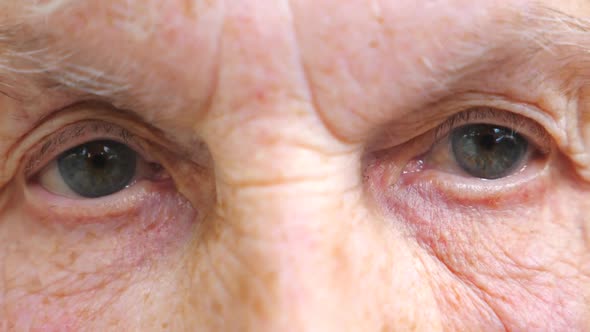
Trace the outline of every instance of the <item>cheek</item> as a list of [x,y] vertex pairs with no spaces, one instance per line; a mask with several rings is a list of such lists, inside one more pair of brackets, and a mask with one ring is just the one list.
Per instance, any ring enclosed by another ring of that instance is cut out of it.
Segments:
[[461,196],[457,190],[448,191],[448,184],[442,185],[437,180],[437,175],[403,174],[393,182],[387,169],[377,167],[368,170],[371,185],[379,194],[375,196],[388,219],[401,223],[428,255],[434,275],[441,276],[435,283],[448,283],[444,286],[439,285],[438,300],[444,303],[440,307],[451,311],[446,313],[449,317],[461,315],[467,305],[449,306],[458,293],[464,298],[474,297],[480,300],[469,299],[469,303],[477,303],[496,319],[510,329],[524,329],[534,326],[559,330],[581,326],[584,315],[584,295],[579,289],[587,289],[588,284],[581,270],[585,250],[578,222],[582,207],[571,202],[583,202],[584,198],[558,175],[545,174],[511,190],[506,190],[497,195],[478,193],[474,196],[466,191]]
[[163,262],[179,252],[190,242],[201,217],[200,213],[173,189],[148,192],[131,208],[109,217],[96,218],[84,223],[74,205],[67,214],[51,204],[42,209],[39,201],[35,207],[28,199],[20,198],[12,199],[20,204],[11,205],[1,212],[0,241],[5,244],[1,247],[3,281],[0,285],[2,292],[2,305],[5,311],[4,317],[11,317],[11,323],[18,324],[22,321],[28,321],[35,327],[44,326],[49,330],[50,323],[60,327],[75,326],[76,322],[86,322],[92,317],[102,317],[106,309],[125,299],[123,295],[159,262]]
[[[23,224],[23,232],[32,232],[47,242],[52,239],[58,247],[53,254],[58,254],[69,251],[77,251],[81,253],[76,260],[84,261],[96,266],[96,257],[103,257],[99,261],[108,261],[108,264],[97,264],[106,267],[110,265],[118,269],[126,266],[135,267],[149,259],[156,259],[178,248],[191,237],[191,231],[203,215],[172,188],[159,188],[155,191],[150,188],[130,199],[126,197],[116,201],[116,211],[110,206],[77,206],[73,203],[64,206],[31,204],[27,202],[17,209],[21,211],[22,219],[30,222]],[[31,242],[29,248],[36,247]]]

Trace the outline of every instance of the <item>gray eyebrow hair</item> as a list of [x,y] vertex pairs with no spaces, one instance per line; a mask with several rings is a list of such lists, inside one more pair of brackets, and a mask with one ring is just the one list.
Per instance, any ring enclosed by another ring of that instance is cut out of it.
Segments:
[[33,2],[27,9],[31,14],[43,15],[47,15],[52,13],[62,8],[66,5],[70,4],[73,0],[51,0],[40,3],[37,1]]
[[18,18],[10,18],[14,21],[23,21],[11,24],[3,24],[0,20],[0,93],[18,99],[23,96],[19,93],[6,93],[2,87],[13,87],[15,79],[11,79],[11,77],[33,81],[42,89],[48,88],[52,89],[65,90],[102,97],[108,97],[126,92],[131,87],[124,78],[110,74],[96,67],[80,65],[71,60],[76,52],[58,48],[47,36],[32,36],[28,33],[27,22],[46,17],[59,10],[63,9],[68,5],[74,5],[76,1],[68,0],[48,0],[40,2],[39,0],[30,0],[30,3],[25,4],[23,12],[19,14]]
[[[74,51],[68,51],[52,47],[52,43],[41,36],[27,36],[25,24],[3,25],[0,21],[0,94],[3,86],[10,86],[10,82],[1,80],[6,76],[13,75],[32,79],[44,83],[40,86],[69,90],[102,97],[123,94],[132,88],[124,77],[110,74],[96,67],[79,65],[70,60],[75,55]],[[590,54],[590,20],[573,16],[543,4],[533,2],[528,9],[523,11],[508,7],[516,16],[516,22],[498,20],[498,24],[502,25],[501,38],[528,41],[527,57],[543,52],[555,53],[565,46]],[[24,17],[31,18],[45,17],[67,6],[77,4],[71,0],[50,0],[44,1],[32,0],[26,6]],[[446,69],[450,75],[459,74],[472,64],[469,63],[457,63]],[[469,48],[482,47],[476,42],[469,41],[463,45],[464,52],[470,52]],[[479,55],[490,52],[490,48],[484,49]]]
[[[29,45],[22,46],[19,42],[15,43],[13,38],[7,37],[12,33],[4,31],[0,28],[0,77],[12,76],[25,77],[41,83],[42,88],[65,88],[99,96],[108,96],[128,90],[130,86],[123,78],[109,74],[95,67],[78,65],[73,61],[69,61],[74,53],[60,50],[56,51],[49,46],[42,46],[38,48],[33,48]],[[0,79],[0,85],[7,84]]]

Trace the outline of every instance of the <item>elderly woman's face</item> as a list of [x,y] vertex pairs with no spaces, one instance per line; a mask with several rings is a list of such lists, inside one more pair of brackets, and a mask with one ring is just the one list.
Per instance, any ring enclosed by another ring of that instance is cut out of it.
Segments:
[[590,328],[590,20],[590,2],[580,0],[514,1],[317,0],[169,1],[64,1],[3,0],[0,4],[0,320],[1,330],[28,331],[152,331],[366,331],[513,330],[582,331]]

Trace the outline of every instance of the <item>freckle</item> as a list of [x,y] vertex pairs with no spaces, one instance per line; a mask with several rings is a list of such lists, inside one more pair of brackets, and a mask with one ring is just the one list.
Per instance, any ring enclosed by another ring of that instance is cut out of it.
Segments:
[[214,301],[211,306],[212,312],[212,313],[217,314],[217,315],[222,313],[222,306],[218,301]]
[[84,234],[84,241],[94,241],[99,238],[98,237],[95,233],[91,232],[88,232]]
[[336,246],[332,248],[331,252],[331,256],[334,262],[337,262],[341,264],[342,265],[345,260],[346,255],[343,252],[342,248],[338,246]]
[[74,264],[78,257],[78,254],[75,252],[70,252],[68,259],[69,257],[69,263],[70,265]]
[[265,92],[263,91],[257,91],[256,94],[256,99],[259,101],[264,101],[266,98]]
[[191,18],[195,18],[196,16],[196,14],[194,6],[194,0],[185,0],[184,3],[184,5],[183,12],[185,16]]
[[38,277],[34,277],[29,283],[29,284],[27,288],[28,291],[34,293],[39,292],[43,287],[43,285],[41,279]]
[[369,47],[372,48],[377,48],[379,47],[379,43],[375,40],[371,40],[369,43]]
[[383,29],[388,39],[392,39],[396,37],[397,35],[396,30],[386,25],[385,24]]

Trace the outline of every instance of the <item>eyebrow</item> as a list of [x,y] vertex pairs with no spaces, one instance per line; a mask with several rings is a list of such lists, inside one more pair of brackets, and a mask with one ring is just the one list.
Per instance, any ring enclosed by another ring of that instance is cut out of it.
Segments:
[[[559,69],[561,70],[567,67],[566,63],[576,62],[580,63],[590,60],[590,19],[577,17],[553,7],[535,2],[532,6],[528,7],[524,10],[516,7],[507,7],[510,14],[496,19],[496,28],[493,33],[500,36],[497,41],[490,38],[492,42],[489,48],[485,49],[483,55],[490,57],[483,60],[477,57],[467,59],[457,66],[457,70],[449,70],[450,74],[457,74],[458,77],[462,77],[462,71],[468,69],[471,65],[480,63],[486,60],[493,61],[504,56],[507,61],[513,64],[517,62],[522,63],[541,56],[549,56],[553,64],[560,64]],[[552,69],[548,67],[541,71]],[[472,47],[477,47],[477,43]]]
[[[0,94],[11,95],[3,89],[12,85],[10,77],[24,78],[34,82],[43,89],[56,89],[81,94],[113,98],[126,95],[129,90],[133,88],[125,78],[95,67],[79,65],[69,59],[79,50],[56,49],[56,42],[47,35],[29,35],[26,23],[9,24],[3,25],[0,21]],[[563,53],[563,49],[567,48],[590,58],[590,20],[573,16],[550,6],[536,3],[523,12],[518,8],[508,8],[512,17],[495,19],[499,28],[494,35],[501,35],[504,43],[514,44],[515,39],[525,41],[526,47],[520,51],[524,59],[534,57],[540,53]],[[476,62],[483,62],[479,56],[456,64],[447,70],[449,76],[459,76]],[[43,15],[47,15],[72,3],[68,0],[51,0],[37,11]],[[489,53],[495,47],[503,47],[507,45],[491,45],[485,52]],[[507,56],[512,56],[515,50],[506,50]]]
[[31,36],[25,24],[2,25],[0,21],[0,93],[16,99],[24,99],[22,93],[12,91],[7,93],[4,88],[9,88],[15,85],[14,81],[22,81],[23,79],[34,82],[36,86],[43,90],[54,89],[98,96],[112,96],[126,91],[131,87],[124,78],[114,75],[95,67],[78,65],[73,61],[69,61],[76,52],[56,47],[56,43],[48,35],[39,35]]
[[[0,76],[5,79],[11,77],[25,78],[35,82],[41,89],[57,89],[68,90],[100,96],[111,96],[122,92],[130,88],[124,78],[113,75],[94,67],[78,65],[68,60],[72,54],[56,52],[48,48],[42,48],[30,50],[18,50],[6,47],[0,53]],[[2,85],[11,85],[7,82],[3,82],[0,77],[0,92],[2,91]]]

